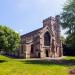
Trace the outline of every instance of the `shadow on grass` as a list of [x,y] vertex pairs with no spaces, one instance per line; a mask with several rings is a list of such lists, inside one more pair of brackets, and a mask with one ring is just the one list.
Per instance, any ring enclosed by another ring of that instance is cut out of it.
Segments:
[[8,62],[6,60],[0,60],[0,63]]
[[64,60],[30,60],[20,61],[26,64],[32,64],[45,65],[54,65],[67,66],[75,66],[75,60],[74,59],[68,60],[62,59]]

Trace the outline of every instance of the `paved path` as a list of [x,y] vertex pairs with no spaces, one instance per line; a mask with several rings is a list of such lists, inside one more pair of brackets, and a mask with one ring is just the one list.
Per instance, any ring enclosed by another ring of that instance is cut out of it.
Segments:
[[56,58],[45,57],[47,58],[36,58],[24,59],[25,60],[60,60],[66,57],[64,56]]

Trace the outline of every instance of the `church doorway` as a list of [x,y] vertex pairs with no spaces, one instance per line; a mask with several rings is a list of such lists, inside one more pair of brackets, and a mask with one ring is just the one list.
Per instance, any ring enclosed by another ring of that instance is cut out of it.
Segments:
[[34,56],[34,45],[32,44],[31,46],[30,57],[33,58]]
[[49,57],[49,52],[50,51],[46,50],[46,57]]
[[40,58],[40,51],[38,54],[38,58]]

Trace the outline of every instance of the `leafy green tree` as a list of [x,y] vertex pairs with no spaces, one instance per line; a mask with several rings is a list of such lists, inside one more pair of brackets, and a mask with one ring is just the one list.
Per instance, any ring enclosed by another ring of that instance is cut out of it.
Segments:
[[67,29],[67,30],[66,34],[69,36],[66,38],[66,45],[71,48],[74,49],[75,49],[75,45],[74,47],[75,43],[75,0],[68,0],[63,9],[63,13],[61,15],[61,25],[63,29]]
[[65,42],[67,46],[68,47],[74,50],[75,50],[75,33],[70,34],[72,35],[68,35],[68,37],[67,37]]
[[62,35],[60,38],[60,39],[63,45],[64,43],[65,45],[65,39]]
[[75,0],[68,0],[63,9],[63,13],[61,15],[61,23],[62,21],[61,25],[65,30],[67,27],[67,32],[65,33],[70,34],[74,32],[75,32]]
[[8,27],[0,25],[0,49],[6,51],[17,51],[15,50],[19,47],[20,39],[20,35],[16,32]]

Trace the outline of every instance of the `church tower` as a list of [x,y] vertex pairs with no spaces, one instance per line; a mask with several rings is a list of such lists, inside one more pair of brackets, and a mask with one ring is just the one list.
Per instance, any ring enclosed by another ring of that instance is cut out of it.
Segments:
[[57,15],[54,17],[50,17],[44,20],[43,21],[43,27],[48,26],[52,33],[52,45],[51,43],[52,47],[51,45],[52,48],[51,48],[55,56],[58,57],[63,55],[63,51],[62,53],[63,49],[62,51],[62,46],[60,38],[60,17],[61,16]]
[[61,33],[60,28],[60,16],[58,14],[55,18],[56,22],[55,20],[55,34],[56,46],[57,56],[59,53],[59,56],[62,56],[63,55],[62,44],[60,38],[60,31]]

